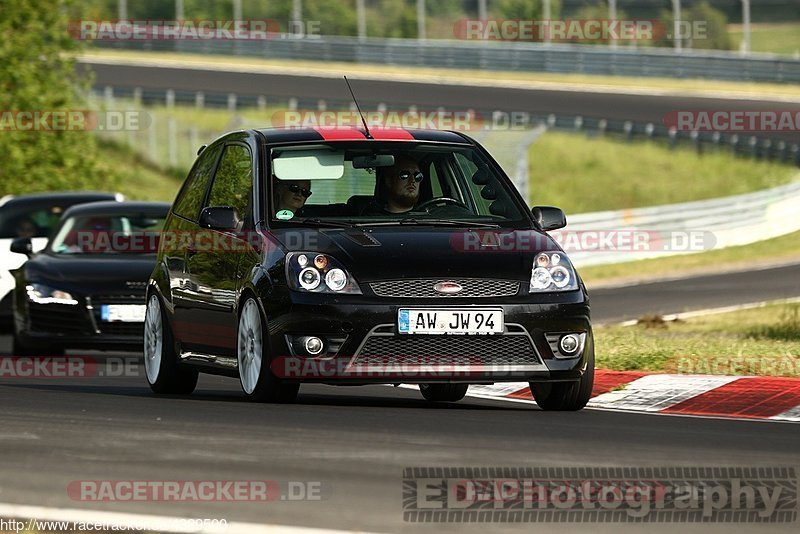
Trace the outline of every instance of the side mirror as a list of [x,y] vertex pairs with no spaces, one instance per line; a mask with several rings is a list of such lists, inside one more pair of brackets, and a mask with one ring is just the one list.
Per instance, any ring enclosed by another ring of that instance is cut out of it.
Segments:
[[33,251],[31,238],[27,237],[20,237],[15,239],[11,242],[10,249],[11,252],[16,253],[23,254],[29,257],[33,254]]
[[553,230],[565,227],[567,224],[566,216],[562,210],[556,207],[546,206],[537,206],[532,208],[532,213],[536,221],[544,231]]
[[235,208],[227,206],[213,206],[204,208],[201,212],[199,219],[199,227],[223,231],[237,231],[240,220],[239,216]]

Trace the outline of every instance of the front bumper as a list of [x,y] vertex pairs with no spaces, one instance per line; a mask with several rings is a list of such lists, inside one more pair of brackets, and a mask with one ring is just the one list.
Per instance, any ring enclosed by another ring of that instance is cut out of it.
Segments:
[[[340,384],[461,382],[466,383],[573,381],[580,379],[593,352],[593,343],[589,307],[580,290],[564,294],[531,297],[526,295],[500,299],[456,300],[409,299],[402,302],[368,296],[333,296],[325,303],[319,296],[292,292],[290,312],[271,314],[265,298],[273,374],[288,381]],[[489,336],[399,334],[397,326],[398,309],[402,307],[429,308],[501,307],[504,313],[505,329],[503,333]],[[560,357],[553,344],[554,337],[566,332],[585,333],[585,342],[581,350],[570,358]],[[309,356],[296,341],[303,336],[316,336],[325,340],[325,349],[319,356]]]
[[[144,323],[104,322],[100,320],[99,303],[91,304],[91,300],[80,298],[78,305],[53,304],[41,304],[26,302],[15,310],[15,335],[27,348],[36,349],[60,348],[68,349],[138,351],[142,350],[144,330]],[[134,297],[125,297],[125,300],[134,301]],[[122,302],[116,299],[111,301]]]

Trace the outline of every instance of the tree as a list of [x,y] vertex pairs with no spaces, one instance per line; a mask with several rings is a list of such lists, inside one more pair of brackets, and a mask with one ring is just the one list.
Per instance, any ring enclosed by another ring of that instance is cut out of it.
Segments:
[[[499,16],[503,18],[515,19],[538,20],[543,19],[543,0],[500,0],[496,9]],[[551,0],[551,18],[556,18],[560,12],[560,0]],[[490,10],[494,7],[490,4]]]
[[81,189],[98,183],[102,171],[97,162],[97,152],[94,134],[89,131],[62,131],[21,130],[31,123],[21,120],[21,112],[39,113],[54,112],[76,112],[87,109],[82,96],[87,92],[89,80],[78,76],[75,69],[74,56],[81,46],[68,34],[68,19],[73,0],[0,0],[0,113],[4,114],[0,123],[0,194],[59,189]]
[[[702,49],[716,49],[727,50],[731,48],[731,41],[727,29],[727,18],[723,12],[714,8],[707,1],[702,1],[683,11],[682,16],[682,29],[681,33],[685,45],[691,48]],[[660,17],[667,34],[672,34],[674,26],[674,20],[671,11],[663,11]],[[657,45],[669,47],[673,46],[673,38],[665,36],[657,41]]]

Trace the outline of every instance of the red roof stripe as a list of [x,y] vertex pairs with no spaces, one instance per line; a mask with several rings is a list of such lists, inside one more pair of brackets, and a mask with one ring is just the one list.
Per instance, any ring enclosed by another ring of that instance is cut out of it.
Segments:
[[347,129],[343,128],[314,128],[326,141],[335,140],[362,140],[366,139],[365,135],[359,130],[351,128]]
[[415,140],[414,136],[406,130],[402,129],[376,128],[378,129],[371,129],[370,132],[373,138],[377,140]]

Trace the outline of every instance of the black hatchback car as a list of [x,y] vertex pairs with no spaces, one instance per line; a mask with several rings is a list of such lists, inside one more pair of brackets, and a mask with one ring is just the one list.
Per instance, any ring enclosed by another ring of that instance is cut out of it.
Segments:
[[594,351],[587,290],[566,255],[545,231],[566,226],[563,211],[548,206],[529,209],[502,169],[478,143],[459,132],[345,129],[270,129],[234,132],[221,137],[201,152],[171,209],[147,292],[144,350],[147,379],[154,392],[188,394],[194,389],[199,371],[238,377],[246,396],[256,401],[293,401],[302,382],[345,385],[417,383],[424,397],[432,401],[455,401],[464,397],[470,384],[529,382],[536,402],[546,410],[582,409],[590,397],[594,372]]
[[146,284],[154,264],[163,225],[170,207],[168,203],[146,202],[94,202],[74,206],[66,210],[45,249],[37,254],[33,253],[31,239],[22,237],[12,241],[11,250],[31,257],[20,268],[11,272],[16,280],[13,301],[15,355],[40,354],[59,355],[66,349],[140,350],[144,324]]

